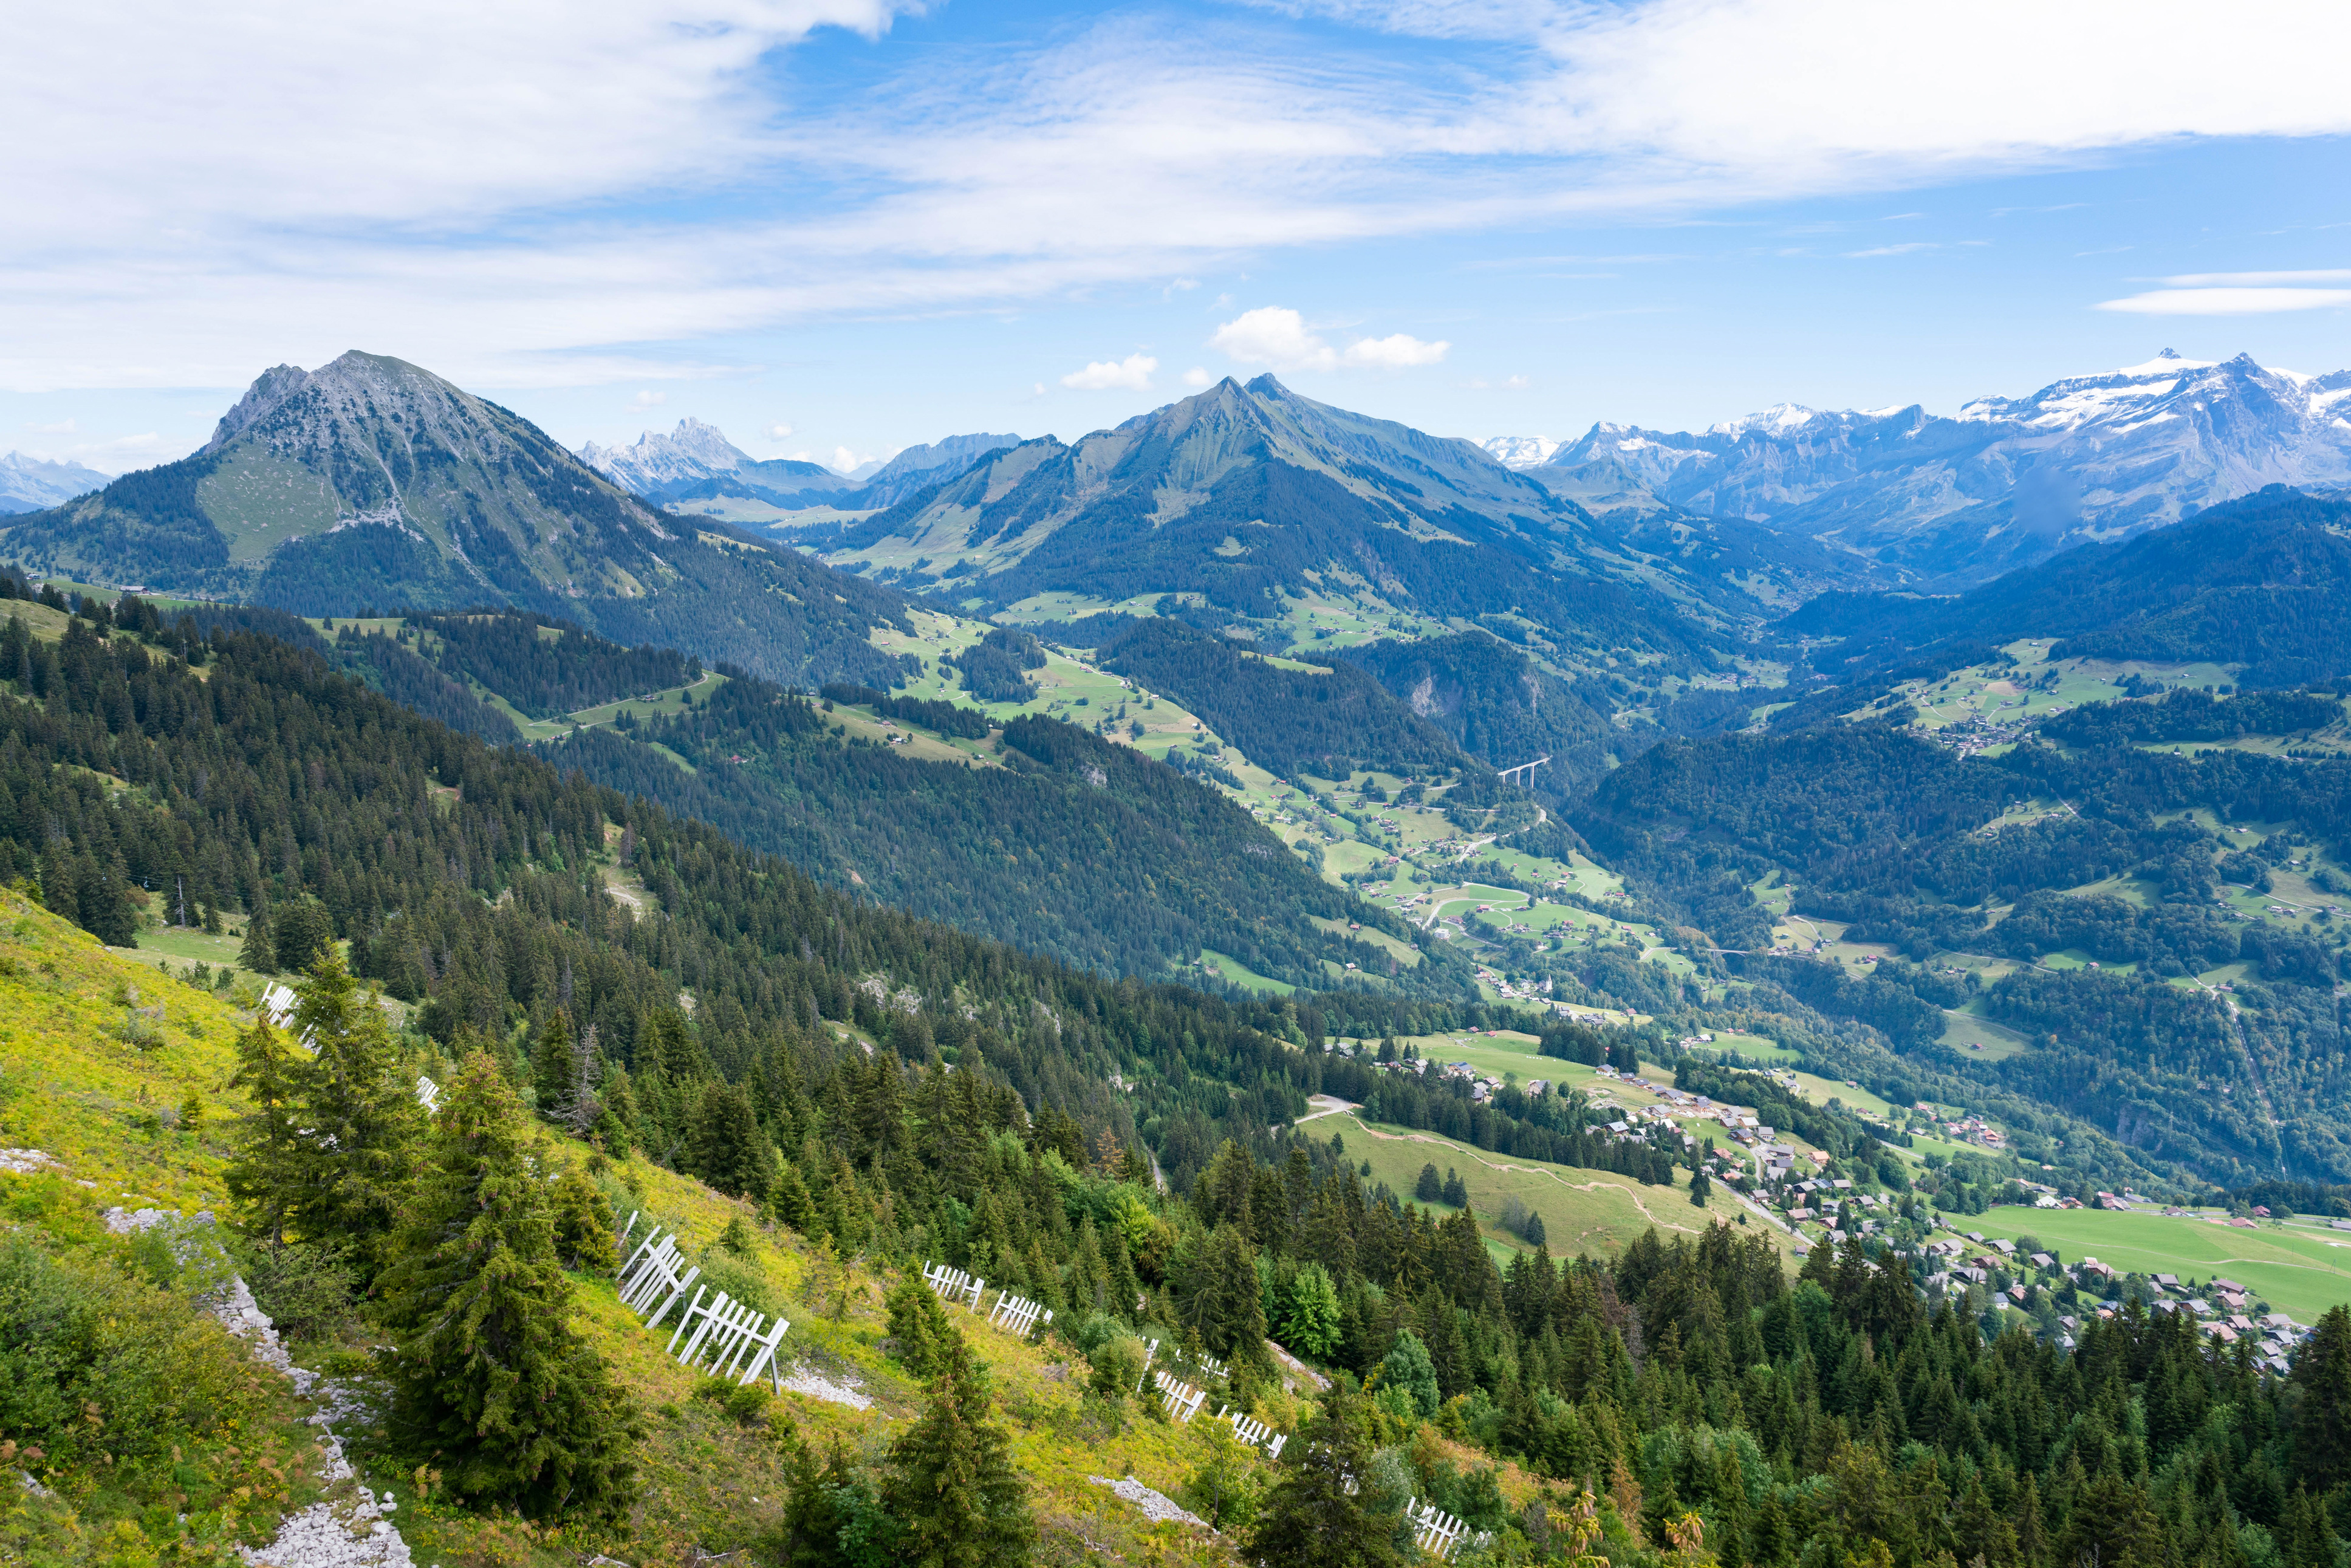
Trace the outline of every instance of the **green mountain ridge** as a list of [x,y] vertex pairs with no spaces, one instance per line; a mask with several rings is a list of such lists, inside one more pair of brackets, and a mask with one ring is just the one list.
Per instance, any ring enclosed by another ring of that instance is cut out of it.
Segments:
[[1070,445],[1044,437],[986,456],[956,476],[846,528],[810,528],[792,534],[836,564],[958,604],[1000,608],[1071,595],[1102,606],[1163,599],[1247,622],[1280,622],[1301,596],[1344,600],[1372,613],[1461,617],[1515,612],[1588,655],[1623,648],[1682,654],[1720,644],[1720,626],[1752,621],[1765,606],[1741,581],[1771,570],[1749,559],[1734,563],[1698,531],[1656,531],[1640,545],[1465,441],[1438,437],[1301,397],[1268,375],[1243,385],[1232,381]]
[[240,600],[312,615],[503,603],[576,620],[624,644],[655,642],[782,678],[887,678],[892,664],[865,643],[873,626],[903,623],[897,597],[763,541],[682,523],[623,493],[523,418],[410,363],[355,350],[312,372],[284,364],[263,374],[194,455],[127,476],[63,507],[5,519],[0,554],[29,570],[203,598]]

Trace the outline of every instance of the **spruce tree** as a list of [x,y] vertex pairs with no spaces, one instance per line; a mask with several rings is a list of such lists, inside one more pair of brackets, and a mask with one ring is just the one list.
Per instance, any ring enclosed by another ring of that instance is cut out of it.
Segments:
[[2351,1310],[2339,1305],[2329,1309],[2296,1354],[2292,1376],[2304,1394],[2294,1418],[2294,1474],[2319,1493],[2351,1478]]
[[564,1009],[555,1009],[549,1015],[532,1052],[533,1085],[538,1115],[549,1121],[561,1120],[569,1108],[574,1070],[569,1020]]
[[1408,1560],[1396,1545],[1402,1498],[1388,1498],[1372,1484],[1372,1448],[1365,1405],[1343,1378],[1334,1382],[1318,1416],[1301,1431],[1290,1448],[1297,1460],[1283,1466],[1281,1479],[1265,1499],[1242,1555],[1245,1562],[1260,1568],[1400,1568]]
[[316,1054],[298,1072],[299,1109],[309,1149],[290,1208],[295,1228],[308,1240],[351,1249],[369,1267],[398,1219],[398,1207],[424,1119],[412,1090],[399,1072],[398,1050],[383,1010],[372,994],[361,994],[338,951],[330,947],[317,959],[301,988],[290,1028]]
[[1439,1201],[1443,1193],[1443,1184],[1433,1163],[1425,1163],[1415,1184],[1415,1198],[1425,1203]]
[[290,1041],[263,1016],[238,1036],[235,1047],[237,1065],[229,1086],[241,1092],[252,1109],[236,1124],[236,1150],[224,1176],[242,1230],[275,1249],[284,1244],[287,1218],[314,1156],[310,1143],[301,1135],[297,1105],[303,1066]]
[[611,1511],[624,1501],[633,1470],[627,1450],[642,1424],[594,1352],[570,1327],[570,1288],[558,1263],[555,1217],[521,1103],[491,1058],[476,1051],[444,1093],[421,1177],[395,1240],[395,1261],[384,1277],[384,1321],[399,1340],[390,1365],[394,1394],[391,1435],[396,1445],[439,1468],[451,1492],[466,1502],[504,1504],[535,1517],[580,1511]]
[[884,1506],[902,1529],[894,1559],[908,1568],[1005,1568],[1027,1563],[1035,1531],[1025,1484],[1010,1462],[1008,1439],[991,1420],[985,1378],[959,1336],[948,1342],[924,1413],[891,1448],[882,1494]]
[[273,975],[277,972],[275,945],[271,935],[269,913],[266,903],[257,901],[247,918],[238,962],[240,967],[257,974]]

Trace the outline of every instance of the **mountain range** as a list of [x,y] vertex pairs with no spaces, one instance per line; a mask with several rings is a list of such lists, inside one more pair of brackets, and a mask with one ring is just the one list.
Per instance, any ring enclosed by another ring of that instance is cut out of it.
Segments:
[[0,516],[49,507],[106,485],[109,476],[74,461],[58,462],[36,458],[13,451],[0,456]]
[[1273,628],[1306,612],[1343,615],[1375,625],[1486,619],[1567,659],[1605,664],[1616,650],[1681,660],[1721,643],[1725,629],[1827,580],[1828,551],[1764,527],[1721,530],[1699,519],[1664,528],[1606,523],[1463,439],[1441,437],[1301,397],[1268,374],[1244,384],[1232,380],[1071,444],[1045,436],[989,455],[956,476],[861,521],[820,523],[789,533],[833,565],[959,606],[1030,618],[1114,608],[1178,614],[1206,625]]
[[2313,376],[2263,367],[2244,354],[2220,363],[2186,360],[2168,349],[2139,366],[2060,380],[2025,397],[1984,397],[1945,417],[1914,406],[1830,413],[1786,403],[1693,434],[1604,423],[1534,461],[1532,438],[1496,438],[1486,445],[1516,468],[1601,515],[1650,516],[1661,507],[1721,522],[1742,520],[1814,538],[1931,586],[1962,586],[2077,545],[2124,538],[2274,484],[2325,488],[2351,484],[2351,371]]
[[591,441],[580,447],[577,456],[622,487],[659,504],[692,509],[691,503],[730,497],[759,500],[784,511],[826,507],[848,511],[884,507],[967,465],[983,454],[1019,444],[1018,435],[977,434],[953,436],[901,450],[886,461],[870,461],[843,472],[800,459],[756,460],[736,447],[716,427],[687,417],[668,435],[648,431],[627,447],[601,447]]

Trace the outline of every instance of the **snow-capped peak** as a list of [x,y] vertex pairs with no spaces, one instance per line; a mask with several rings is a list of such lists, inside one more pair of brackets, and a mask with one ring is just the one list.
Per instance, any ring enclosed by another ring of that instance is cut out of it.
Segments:
[[1818,411],[1791,402],[1782,402],[1757,413],[1710,426],[1710,434],[1735,435],[1752,431],[1781,433],[1799,428],[1818,416]]
[[1561,443],[1541,436],[1495,436],[1478,443],[1480,447],[1504,465],[1514,469],[1530,467],[1544,463],[1559,447]]
[[2137,365],[2124,368],[2110,373],[2126,376],[2147,376],[2176,373],[2189,371],[2211,368],[2216,362],[2187,360],[2167,346],[2156,358]]

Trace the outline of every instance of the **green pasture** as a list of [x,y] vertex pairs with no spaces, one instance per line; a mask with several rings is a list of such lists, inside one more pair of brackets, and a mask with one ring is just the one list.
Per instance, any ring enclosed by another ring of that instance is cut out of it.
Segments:
[[2351,1233],[2335,1233],[2305,1222],[2239,1228],[2215,1224],[2209,1219],[2095,1209],[2046,1210],[2004,1206],[1954,1223],[1989,1237],[2032,1235],[2070,1264],[2091,1256],[2120,1270],[2148,1274],[2171,1273],[2202,1281],[2217,1275],[2238,1281],[2274,1309],[2309,1325],[2332,1306],[2351,1302]]

